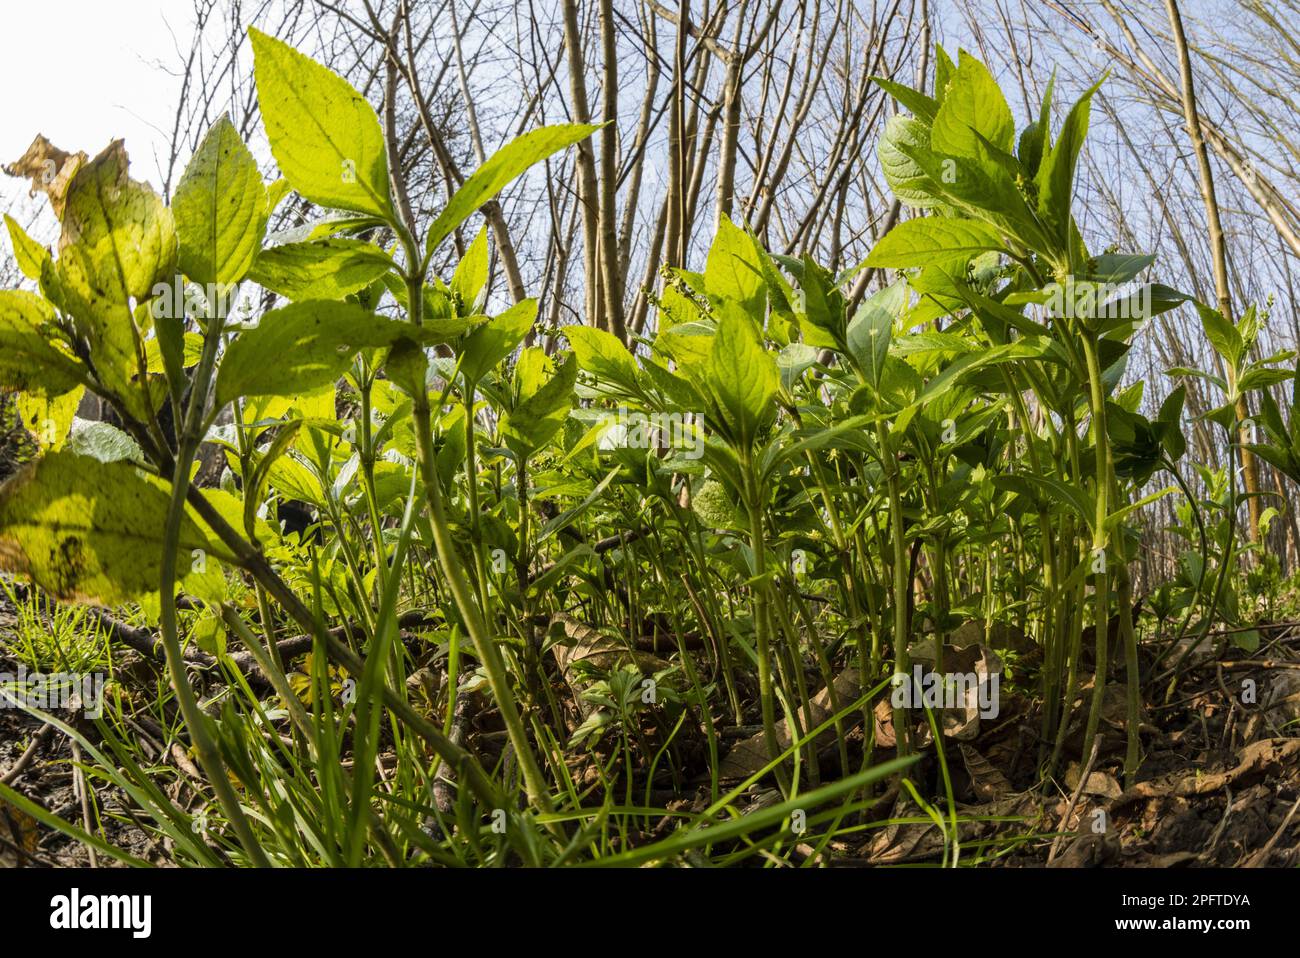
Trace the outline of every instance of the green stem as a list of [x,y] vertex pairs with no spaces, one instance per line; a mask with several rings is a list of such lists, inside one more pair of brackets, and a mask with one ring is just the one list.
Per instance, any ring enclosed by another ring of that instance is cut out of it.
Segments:
[[182,521],[185,515],[186,494],[189,487],[189,470],[199,443],[198,432],[220,341],[222,322],[214,316],[209,321],[200,362],[195,374],[190,403],[178,445],[178,454],[174,463],[170,499],[164,528],[160,585],[160,629],[164,652],[178,705],[191,736],[199,761],[245,852],[257,867],[266,867],[270,865],[253,833],[227,772],[225,764],[188,680],[178,633],[176,598],[176,571]]
[[[413,399],[413,413],[423,489],[429,509],[429,517],[438,558],[452,596],[484,670],[521,768],[529,800],[544,814],[552,811],[548,787],[530,743],[514,697],[504,660],[484,621],[462,562],[457,552],[446,516],[436,467],[430,407],[427,391],[421,389]],[[410,321],[417,326],[422,325],[423,285],[420,273],[414,271],[406,277]],[[408,264],[421,262],[414,237],[403,235]]]
[[1111,483],[1111,460],[1106,426],[1104,385],[1096,341],[1092,334],[1083,335],[1083,350],[1088,371],[1091,427],[1095,451],[1095,481],[1096,503],[1092,543],[1092,562],[1101,557],[1101,571],[1095,577],[1095,597],[1096,665],[1092,700],[1083,743],[1083,755],[1088,757],[1099,724],[1105,690],[1108,662],[1109,576],[1108,559],[1105,554],[1107,544],[1106,521],[1109,515],[1109,494]]
[[[746,449],[741,455],[745,481],[745,497],[749,523],[750,542],[753,559],[753,575],[756,580],[753,587],[754,621],[757,646],[760,702],[765,743],[769,761],[775,761],[782,752],[776,734],[774,692],[771,665],[771,646],[768,625],[766,557],[762,518],[762,505],[751,455]],[[775,771],[783,794],[789,795],[789,783],[783,766],[778,766]]]

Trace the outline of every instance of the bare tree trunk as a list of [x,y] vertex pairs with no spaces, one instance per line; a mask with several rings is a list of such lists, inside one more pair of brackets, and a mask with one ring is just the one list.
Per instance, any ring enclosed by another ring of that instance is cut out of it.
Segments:
[[[1179,61],[1182,84],[1182,98],[1187,127],[1199,168],[1201,192],[1206,211],[1218,307],[1225,318],[1234,322],[1228,274],[1226,246],[1209,158],[1198,115],[1190,56],[1177,0],[1166,0],[1166,7]],[[1249,537],[1252,543],[1258,541],[1260,512],[1258,468],[1255,457],[1244,445],[1252,439],[1244,426],[1240,436],[1240,450],[1245,490],[1248,495]],[[1243,422],[1250,416],[1244,396],[1237,399],[1236,417]]]
[[[597,325],[605,325],[597,322],[602,301],[597,261],[600,223],[599,194],[594,154],[589,140],[583,140],[577,146],[576,163],[579,201],[582,211],[584,234],[584,274],[586,278],[586,305],[584,322]],[[565,0],[563,9],[565,43],[568,59],[572,108],[575,121],[579,123],[591,123],[591,115],[585,77],[585,61],[583,55],[577,0]]]
[[606,329],[621,340],[625,340],[623,286],[620,270],[620,254],[616,205],[618,126],[618,65],[612,0],[601,0],[599,11],[603,66],[603,120],[606,125],[601,132],[601,177],[599,201],[601,275]]

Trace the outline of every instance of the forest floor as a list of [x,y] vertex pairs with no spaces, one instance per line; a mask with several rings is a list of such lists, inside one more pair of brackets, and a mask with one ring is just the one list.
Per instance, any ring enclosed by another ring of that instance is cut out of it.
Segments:
[[[1251,656],[1207,649],[1184,674],[1169,701],[1167,686],[1142,703],[1142,763],[1131,788],[1123,787],[1125,692],[1119,673],[1107,685],[1096,758],[1083,781],[1080,748],[1092,676],[1080,685],[1076,722],[1068,729],[1059,773],[1048,782],[1038,781],[1040,703],[1012,681],[1004,684],[997,718],[977,723],[946,720],[945,755],[954,795],[949,807],[938,759],[922,719],[913,731],[924,755],[911,774],[918,790],[949,823],[956,813],[959,863],[1012,867],[1091,867],[1296,866],[1300,862],[1300,623],[1262,627],[1264,642]],[[168,865],[168,845],[135,823],[126,796],[89,778],[96,800],[84,808],[71,740],[15,707],[0,710],[0,778],[47,810],[73,823],[89,823],[109,841],[145,861]],[[839,867],[951,863],[952,848],[938,825],[895,783],[885,789],[869,814],[819,852],[801,843],[790,855],[791,862]],[[0,800],[0,866],[90,865],[87,849]],[[131,718],[142,755],[171,799],[184,808],[196,799],[190,780],[201,775],[185,751],[168,740],[156,717],[141,708]],[[677,788],[653,788],[653,799],[661,808],[677,810],[708,805],[707,752],[700,731],[687,739],[682,755],[698,763],[704,780],[685,778]],[[477,696],[467,696],[458,717],[468,746],[489,762],[501,751],[500,717]],[[842,760],[861,761],[863,730],[846,721],[844,737],[818,741],[822,783],[838,777]],[[161,674],[136,651],[113,649],[113,673],[120,684],[140,683],[139,701],[150,702]],[[722,774],[741,779],[751,766],[754,727],[721,728]],[[0,673],[17,674],[20,665],[11,642],[16,624],[14,609],[0,597]],[[894,757],[889,705],[877,710],[874,762]],[[752,787],[746,799],[755,810],[778,800],[777,790],[768,783]],[[598,750],[571,755],[575,774],[599,760]],[[98,740],[93,722],[72,718],[93,743]],[[661,837],[673,820],[667,816],[647,838]]]

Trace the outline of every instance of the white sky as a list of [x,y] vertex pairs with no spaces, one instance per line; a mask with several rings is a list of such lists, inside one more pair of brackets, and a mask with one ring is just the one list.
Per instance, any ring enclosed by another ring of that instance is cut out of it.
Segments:
[[[7,163],[20,157],[38,131],[67,151],[83,150],[93,156],[114,138],[125,138],[134,176],[159,187],[158,161],[175,106],[179,80],[164,70],[175,71],[181,62],[176,42],[189,46],[192,16],[190,0],[0,0],[0,34],[3,38],[3,54],[0,58],[0,89],[6,91],[0,113],[0,161]],[[12,180],[0,175],[0,196],[13,198]]]

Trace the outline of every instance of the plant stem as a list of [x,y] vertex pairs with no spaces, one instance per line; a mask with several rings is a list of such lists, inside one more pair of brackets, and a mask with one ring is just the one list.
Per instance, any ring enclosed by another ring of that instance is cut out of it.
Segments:
[[1096,662],[1093,693],[1083,744],[1083,754],[1089,754],[1099,723],[1104,698],[1108,661],[1109,584],[1106,523],[1109,513],[1109,499],[1111,467],[1109,444],[1106,429],[1104,385],[1099,361],[1097,340],[1090,332],[1082,336],[1089,383],[1091,428],[1095,453],[1095,485],[1096,505],[1092,541],[1092,562],[1101,561],[1101,571],[1097,573],[1094,581],[1095,595]]

